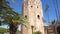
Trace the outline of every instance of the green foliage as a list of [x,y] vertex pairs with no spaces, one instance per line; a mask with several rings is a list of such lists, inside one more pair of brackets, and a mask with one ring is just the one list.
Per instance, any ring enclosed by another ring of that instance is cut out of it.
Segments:
[[[1,16],[1,19],[4,19],[4,21],[2,21],[2,23],[4,22],[4,23],[6,22],[6,23],[9,23],[11,20],[12,19],[12,15],[15,15],[15,13],[12,8],[10,7],[6,0],[2,0],[0,1],[0,16]],[[1,21],[1,20],[0,20]],[[9,20],[10,20],[10,21]],[[1,22],[0,23],[1,23]]]
[[[15,27],[16,28],[18,28],[15,26],[18,26],[20,24],[26,25],[27,27],[28,23],[24,17],[20,14],[17,13],[13,10],[14,9],[10,7],[9,2],[8,2],[5,0],[0,0],[0,22],[0,26],[3,22],[3,24],[8,24],[10,27],[12,23]],[[15,29],[14,29],[15,32],[17,30]],[[13,30],[13,28],[9,28],[12,29]],[[3,18],[3,21],[1,21],[2,20]],[[13,26],[12,25],[12,27],[13,27]],[[11,31],[11,30],[10,29],[10,31]],[[13,32],[12,31],[12,33],[13,33]]]
[[[1,6],[0,10],[1,9],[0,13],[1,19],[4,19],[4,21],[1,21],[0,19],[0,25],[2,23],[7,24],[16,23],[26,25],[27,23],[26,19],[20,14],[17,13],[13,11],[13,10],[7,2],[6,0],[1,0],[0,3],[0,8]],[[2,3],[3,5],[1,8]]]
[[37,31],[32,34],[41,34],[41,32],[39,31]]
[[24,17],[20,14],[18,15],[17,15],[12,18],[12,22],[15,23],[26,25],[28,25],[28,23]]
[[8,29],[2,28],[0,28],[0,32],[4,32],[2,33],[8,32]]
[[[1,28],[0,27],[0,32],[3,33],[9,32],[9,29]],[[17,32],[20,32],[18,29]]]

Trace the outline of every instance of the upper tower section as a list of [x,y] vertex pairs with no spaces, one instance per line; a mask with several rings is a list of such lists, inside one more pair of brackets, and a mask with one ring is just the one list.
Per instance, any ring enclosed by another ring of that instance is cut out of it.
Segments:
[[[42,5],[41,0],[23,0],[23,14],[26,14],[32,12],[34,9],[35,11],[33,12],[38,12],[42,13]],[[43,14],[42,15],[43,17]]]

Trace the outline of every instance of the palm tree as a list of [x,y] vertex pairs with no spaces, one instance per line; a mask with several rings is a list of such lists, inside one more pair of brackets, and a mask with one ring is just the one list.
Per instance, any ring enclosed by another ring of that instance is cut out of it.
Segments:
[[10,33],[11,34],[16,34],[17,29],[19,24],[21,24],[26,25],[27,23],[26,19],[21,15],[13,11],[13,9],[11,8],[6,0],[0,0],[0,15],[1,21],[0,19],[0,24],[8,24],[10,28],[9,27]]
[[20,16],[16,17],[18,16],[14,16],[11,22],[10,27],[10,31],[11,29],[10,34],[16,34],[17,29],[19,24],[27,25],[27,22],[24,18],[24,16],[23,18],[21,14]]

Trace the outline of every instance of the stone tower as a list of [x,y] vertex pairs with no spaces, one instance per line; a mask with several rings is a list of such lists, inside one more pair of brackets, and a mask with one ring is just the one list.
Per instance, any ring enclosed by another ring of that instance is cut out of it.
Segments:
[[33,28],[33,32],[39,31],[43,34],[44,34],[44,26],[43,19],[42,6],[41,0],[24,0],[23,3],[23,16],[26,18],[30,25],[29,24],[29,28],[28,28],[24,26],[22,26],[22,34],[32,34],[32,30],[31,26],[35,26]]

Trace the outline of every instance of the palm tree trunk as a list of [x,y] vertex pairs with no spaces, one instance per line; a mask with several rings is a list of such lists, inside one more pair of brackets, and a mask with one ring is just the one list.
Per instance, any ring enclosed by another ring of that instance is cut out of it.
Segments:
[[9,31],[10,29],[10,34],[16,34],[16,33],[18,26],[17,24],[10,24],[10,28]]

